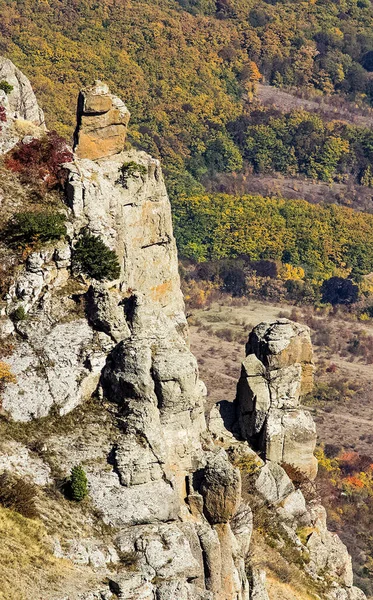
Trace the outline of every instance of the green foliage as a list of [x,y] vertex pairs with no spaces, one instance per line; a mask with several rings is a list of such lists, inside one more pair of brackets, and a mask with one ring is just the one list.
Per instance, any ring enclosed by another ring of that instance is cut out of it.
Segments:
[[219,133],[208,145],[204,157],[207,165],[210,170],[220,172],[230,172],[242,170],[243,162],[242,157],[240,152],[231,139]]
[[85,471],[81,466],[75,466],[71,469],[70,480],[70,490],[71,498],[75,501],[79,502],[86,498],[88,494],[88,483]]
[[[301,110],[280,116],[272,117],[270,112],[266,113],[261,111],[252,115],[253,120],[258,119],[261,123],[248,126],[246,133],[246,139],[241,145],[242,152],[252,165],[257,173],[263,173],[276,171],[289,175],[301,174],[319,180],[330,181],[336,176],[337,172],[350,171],[350,166],[356,157],[357,152],[364,155],[358,147],[359,143],[363,137],[365,130],[351,127],[343,127],[337,122],[326,123],[316,115]],[[350,148],[350,139],[354,146]]]
[[46,211],[33,212],[17,212],[11,220],[2,236],[9,245],[23,247],[37,243],[45,243],[52,240],[57,240],[63,237],[66,232],[65,222],[66,218],[63,214],[54,212]]
[[112,280],[118,278],[120,273],[120,266],[115,252],[109,249],[100,238],[85,231],[75,246],[73,256],[73,260],[76,266],[83,272],[90,277],[100,280],[107,279]]
[[325,281],[324,281],[321,288],[322,300],[325,303],[329,303],[333,305],[338,304],[351,304],[357,301],[359,289],[351,280],[339,277],[333,277]]
[[120,171],[120,176],[118,182],[124,186],[126,186],[128,179],[132,177],[139,177],[137,176],[143,177],[147,174],[147,170],[145,166],[137,163],[133,161],[122,164]]
[[209,195],[205,194],[186,198],[179,197],[173,201],[175,233],[181,255],[198,261],[223,259],[247,255],[251,261],[266,259],[280,260],[304,268],[308,280],[317,284],[336,275],[347,277],[359,264],[362,274],[371,272],[373,268],[373,215],[360,213],[348,208],[331,205],[312,205],[305,201],[287,200],[257,196],[247,196],[237,197],[221,194]]
[[13,322],[17,322],[25,320],[27,315],[23,306],[18,306],[10,315]]
[[10,94],[13,90],[14,89],[12,85],[7,82],[6,80],[2,80],[1,82],[0,80],[0,90],[4,91],[7,95]]

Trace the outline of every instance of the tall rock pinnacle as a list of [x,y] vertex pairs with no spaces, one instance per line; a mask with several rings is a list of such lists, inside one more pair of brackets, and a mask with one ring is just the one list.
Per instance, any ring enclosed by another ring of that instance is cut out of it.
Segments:
[[123,101],[109,92],[108,86],[97,80],[94,85],[83,89],[78,97],[77,124],[75,136],[74,150],[79,158],[87,158],[95,160],[111,156],[120,153],[124,148],[130,114]]

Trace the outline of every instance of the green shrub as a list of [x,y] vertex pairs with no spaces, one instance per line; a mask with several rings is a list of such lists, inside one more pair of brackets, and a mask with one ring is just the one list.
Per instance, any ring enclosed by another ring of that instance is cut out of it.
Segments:
[[359,289],[357,285],[354,284],[352,280],[336,276],[324,281],[321,287],[322,301],[325,303],[329,303],[333,305],[338,304],[352,304],[358,300]]
[[147,174],[147,168],[143,165],[137,163],[133,161],[131,161],[123,164],[120,170],[120,175],[118,181],[119,184],[126,186],[128,179],[134,176],[138,176],[142,177]]
[[12,312],[10,316],[13,322],[17,322],[25,320],[27,315],[23,306],[19,306]]
[[36,487],[22,478],[16,477],[7,472],[0,475],[0,504],[4,507],[15,511],[27,518],[36,518],[38,514],[35,504],[35,500],[37,493]]
[[75,265],[88,276],[98,280],[107,279],[111,280],[118,278],[120,271],[120,266],[115,252],[109,249],[100,238],[89,233],[85,232],[78,241],[75,248],[73,258]]
[[0,80],[0,90],[4,91],[7,95],[10,94],[13,90],[14,89],[12,85],[7,82],[6,80],[2,80],[1,82]]
[[86,474],[84,470],[81,466],[76,466],[72,468],[70,476],[70,494],[72,499],[78,502],[82,501],[88,494],[88,484]]
[[4,237],[8,244],[23,247],[40,242],[43,243],[53,240],[57,240],[63,237],[66,233],[65,222],[65,215],[58,213],[46,211],[38,212],[21,212],[14,215],[7,227]]

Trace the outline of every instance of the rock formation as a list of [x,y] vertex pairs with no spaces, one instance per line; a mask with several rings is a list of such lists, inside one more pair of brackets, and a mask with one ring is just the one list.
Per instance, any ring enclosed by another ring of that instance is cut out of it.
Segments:
[[237,389],[237,403],[241,435],[246,439],[270,461],[293,464],[313,480],[317,474],[317,462],[313,454],[316,443],[316,428],[310,413],[301,409],[300,403],[303,396],[312,390],[313,378],[312,347],[308,328],[284,319],[280,319],[273,323],[263,323],[254,328],[249,338],[246,348],[246,358],[243,362],[241,376]]
[[[13,118],[20,118],[30,122],[37,126],[43,126],[45,121],[43,111],[38,105],[34,92],[28,79],[10,60],[0,56],[0,81],[5,81],[14,88],[7,97],[7,102],[8,108]],[[5,93],[0,97],[4,98]]]
[[94,85],[81,91],[78,102],[78,122],[75,134],[75,152],[79,158],[88,158],[95,160],[120,153],[124,147],[130,114],[124,103],[117,97],[109,93],[109,87],[97,80]]
[[0,57],[0,82],[5,82],[12,88],[8,93],[0,89],[0,154],[7,152],[16,145],[19,140],[26,136],[31,135],[35,137],[41,136],[45,129],[44,116],[42,109],[38,105],[36,98],[29,81],[21,71],[8,59]]
[[[304,566],[310,581],[333,582],[322,597],[331,600],[358,600],[365,596],[352,585],[351,559],[339,538],[326,530],[325,511],[315,502],[309,505],[279,463],[290,461],[314,477],[314,427],[299,407],[300,398],[312,385],[312,352],[307,329],[289,321],[260,325],[251,333],[235,404],[229,403],[230,419],[215,406],[207,429],[204,413],[205,385],[199,380],[198,367],[185,339],[186,328],[169,204],[159,163],[143,152],[122,149],[129,114],[101,83],[80,95],[77,155],[66,167],[67,177],[65,198],[68,221],[66,239],[35,250],[18,269],[0,312],[0,342],[7,342],[13,353],[6,358],[18,380],[6,386],[1,401],[9,426],[7,441],[0,448],[0,471],[8,470],[40,486],[40,502],[55,502],[49,543],[57,560],[67,560],[80,574],[61,591],[53,591],[51,581],[35,600],[108,600],[116,597],[124,600],[268,600],[264,573],[249,562],[254,513],[246,483],[249,471],[255,496],[277,516],[279,545],[286,538],[300,556],[307,555]],[[75,273],[71,256],[82,229],[99,236],[117,254],[121,269],[118,280],[103,283]],[[89,502],[81,513],[72,503],[69,516],[60,492],[49,490],[76,465],[83,465],[88,480]],[[14,323],[10,317],[21,306],[27,317]],[[307,527],[307,540],[298,538],[299,527]],[[48,528],[48,510],[42,514]],[[247,443],[260,450],[262,458]]]

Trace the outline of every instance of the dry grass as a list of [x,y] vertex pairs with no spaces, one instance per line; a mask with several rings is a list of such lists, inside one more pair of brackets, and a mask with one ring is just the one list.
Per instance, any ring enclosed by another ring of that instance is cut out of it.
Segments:
[[284,558],[284,548],[278,549],[271,544],[268,544],[265,538],[259,532],[254,532],[252,539],[251,550],[251,558],[253,566],[258,569],[263,569],[267,575],[267,587],[269,594],[270,600],[314,600],[321,597],[315,583],[306,573],[303,567],[289,561]]
[[69,561],[58,559],[53,556],[44,526],[39,522],[28,519],[8,509],[0,507],[0,559],[1,571],[0,600],[42,600],[52,597],[56,592],[62,593],[73,580],[81,579],[82,583],[87,580],[88,574],[73,567]]

